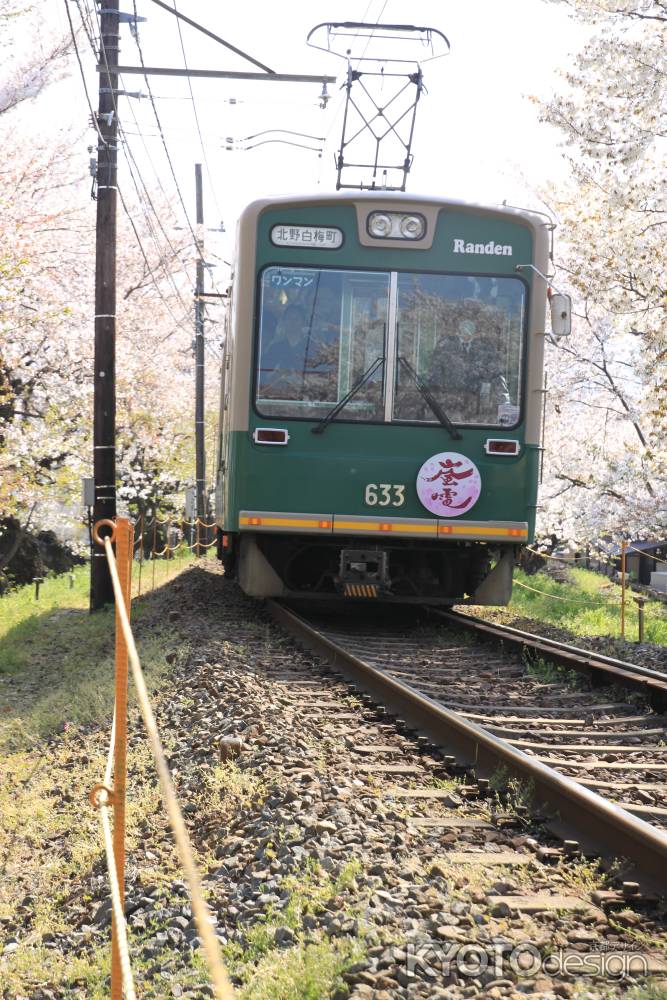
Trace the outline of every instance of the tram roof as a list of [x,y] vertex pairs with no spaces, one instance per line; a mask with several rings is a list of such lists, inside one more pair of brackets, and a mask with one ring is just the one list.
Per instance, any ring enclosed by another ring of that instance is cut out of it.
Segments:
[[265,208],[294,205],[369,204],[373,204],[379,209],[405,206],[409,209],[422,205],[442,207],[473,213],[478,212],[505,217],[515,217],[536,227],[545,226],[553,229],[554,224],[546,213],[522,207],[504,204],[475,202],[438,196],[394,191],[346,189],[342,191],[302,194],[291,194],[255,199],[244,208],[241,216],[259,215]]

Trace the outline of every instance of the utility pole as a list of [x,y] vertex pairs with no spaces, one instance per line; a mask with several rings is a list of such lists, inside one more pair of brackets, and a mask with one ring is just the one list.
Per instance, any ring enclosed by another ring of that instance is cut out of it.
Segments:
[[[94,414],[93,447],[94,498],[93,515],[94,522],[104,518],[116,518],[115,422],[116,252],[117,180],[117,145],[118,123],[116,108],[117,74],[112,71],[118,62],[119,38],[119,0],[105,0],[100,16],[99,99],[97,119],[98,130],[95,301],[94,342]],[[113,590],[105,553],[96,546],[91,558],[91,611],[113,602]]]
[[[196,267],[195,306],[195,416],[196,482],[196,517],[203,521],[207,521],[207,508],[205,492],[205,444],[204,421],[204,298],[204,226],[203,207],[202,166],[198,162],[195,166],[197,258]],[[207,529],[202,530],[200,525],[196,535],[206,541]],[[196,544],[196,556],[202,556],[201,546]]]

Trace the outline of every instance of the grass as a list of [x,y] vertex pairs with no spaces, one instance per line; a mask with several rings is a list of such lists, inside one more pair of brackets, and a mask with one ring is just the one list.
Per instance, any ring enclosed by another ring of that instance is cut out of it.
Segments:
[[[529,576],[518,569],[515,573],[515,585],[509,609],[520,615],[542,621],[566,629],[576,635],[583,636],[606,635],[620,637],[620,617],[621,587],[599,574],[579,568],[568,569],[569,582],[560,583],[544,572]],[[648,600],[645,606],[645,642],[667,645],[667,608],[658,601]],[[633,642],[638,640],[638,624],[637,607],[632,598],[632,592],[628,591],[626,595],[625,624],[625,638]],[[544,592],[535,594],[534,589]],[[528,591],[525,587],[535,588]]]
[[3,983],[6,997],[26,997],[33,994],[24,993],[28,983],[52,987],[56,984],[66,984],[68,997],[84,997],[88,1000],[106,1000],[109,996],[109,983],[111,956],[108,946],[95,947],[84,957],[69,957],[54,949],[38,946],[17,952],[9,970],[3,970]]
[[[70,575],[48,578],[41,589],[39,602],[34,597],[34,587],[26,586],[10,592],[0,599],[0,753],[33,746],[35,742],[75,728],[92,724],[110,724],[113,708],[113,669],[114,613],[109,607],[90,615],[88,602],[89,568],[83,565],[74,571],[70,587]],[[140,652],[149,688],[158,682],[165,669],[164,655],[169,641],[166,632],[162,635],[148,634],[141,637]],[[156,586],[185,567],[192,560],[185,558],[166,563],[156,571]],[[142,601],[133,603],[132,614],[133,624],[140,627],[148,609]],[[144,576],[144,593],[152,581]]]
[[272,951],[263,956],[251,972],[240,993],[244,1000],[321,1000],[332,995],[337,989],[343,986],[342,974],[353,964],[363,958],[364,950],[360,942],[349,938],[319,941],[296,948]]
[[[0,627],[0,916],[20,926],[18,950],[0,961],[0,997],[28,997],[42,986],[64,996],[100,1000],[109,994],[109,942],[89,942],[70,953],[44,946],[43,935],[69,934],[78,913],[88,923],[97,907],[96,879],[107,880],[98,817],[87,801],[88,790],[103,777],[113,705],[113,612],[88,613],[88,569],[83,567],[74,572],[72,588],[68,576],[45,580],[37,603],[32,586],[16,590],[2,599],[3,618]],[[240,997],[255,1000],[317,1000],[345,987],[341,974],[365,955],[365,945],[355,928],[351,933],[330,939],[319,929],[306,930],[303,917],[334,907],[336,915],[350,917],[347,890],[355,889],[359,863],[352,860],[335,879],[314,862],[280,882],[288,896],[249,926],[243,942],[226,945],[225,958],[241,982]],[[141,883],[157,885],[163,897],[180,872],[172,846],[167,839],[152,758],[140,726],[132,725],[128,759],[127,838],[128,866],[140,865]],[[196,839],[204,862],[214,857],[200,833],[261,802],[265,794],[264,782],[229,760],[203,772]],[[155,958],[142,958],[140,945],[160,928],[151,925],[144,931],[131,931],[133,969],[142,996],[159,998],[177,984],[184,989],[209,981],[201,952],[184,953],[166,946]],[[174,647],[162,615],[159,592],[154,599],[134,603],[132,616],[148,687],[157,694],[167,675],[165,653]],[[276,928],[289,927],[295,937],[288,947],[276,945]],[[150,567],[143,579],[144,589],[152,583]]]
[[[107,997],[108,945],[72,954],[41,945],[42,935],[71,932],[72,906],[82,912],[94,905],[87,889],[93,874],[106,878],[99,819],[87,800],[88,790],[104,777],[114,696],[114,616],[111,610],[88,614],[88,567],[75,570],[71,588],[69,575],[47,579],[36,602],[33,586],[17,589],[1,598],[0,656],[0,916],[21,922],[20,900],[29,895],[25,910],[31,921],[21,929],[19,949],[2,964],[0,996],[29,996],[38,984],[67,984],[68,996]],[[129,855],[140,849],[148,833],[159,824],[164,825],[152,758],[141,728],[134,725],[128,753],[127,846]],[[150,690],[157,690],[167,674],[165,654],[172,644],[168,630],[154,627],[161,622],[160,596],[133,605],[140,654]],[[142,858],[142,874],[154,882],[175,877],[176,861],[168,846],[151,862]]]
[[[444,791],[448,791],[454,795],[458,793],[459,787],[462,783],[461,779],[457,777],[439,777],[434,775],[429,777],[425,783],[426,787],[439,789]],[[410,786],[418,788],[423,786],[416,782],[412,782]]]
[[[317,862],[310,861],[300,873],[281,879],[280,889],[290,894],[283,908],[270,907],[262,917],[244,933],[244,941],[231,943],[222,949],[229,971],[241,981],[240,996],[249,1000],[319,1000],[330,995],[343,985],[342,975],[350,966],[364,957],[365,945],[358,935],[328,938],[319,930],[303,931],[303,917],[309,914],[321,914],[335,899],[337,916],[344,919],[352,915],[346,910],[344,892],[353,886],[361,867],[356,859],[351,859],[335,879],[323,871]],[[292,930],[295,944],[287,948],[278,947],[275,942],[275,932],[279,927]]]
[[530,814],[533,808],[535,795],[534,783],[512,775],[505,767],[501,766],[492,775],[489,782],[489,789],[494,795],[497,810],[515,817],[518,821],[527,825]]
[[255,774],[242,770],[233,760],[216,765],[204,773],[201,778],[202,786],[201,792],[195,798],[197,810],[197,837],[202,844],[209,840],[211,849],[215,847],[219,830],[224,827],[237,815],[252,804],[259,808],[266,794],[266,785]]
[[576,895],[583,896],[590,896],[594,891],[602,889],[607,885],[610,876],[602,871],[599,864],[596,860],[576,859],[564,862],[558,869],[565,887]]
[[581,674],[574,670],[570,670],[548,661],[541,657],[535,657],[524,654],[527,672],[537,680],[545,684],[565,683],[569,688],[580,689],[585,686],[585,682]]
[[[530,865],[522,866],[510,865],[484,865],[472,863],[452,863],[448,861],[447,854],[443,853],[432,861],[428,868],[429,879],[437,874],[448,882],[448,894],[455,899],[469,902],[471,894],[482,892],[488,894],[495,883],[509,881],[518,889],[527,891],[533,886],[534,872]],[[487,916],[484,922],[488,922]]]
[[667,985],[663,978],[655,982],[650,981],[644,985],[635,986],[627,991],[617,985],[606,986],[597,982],[593,984],[587,980],[576,982],[574,990],[572,994],[573,1000],[616,1000],[620,995],[625,1000],[667,1000]]

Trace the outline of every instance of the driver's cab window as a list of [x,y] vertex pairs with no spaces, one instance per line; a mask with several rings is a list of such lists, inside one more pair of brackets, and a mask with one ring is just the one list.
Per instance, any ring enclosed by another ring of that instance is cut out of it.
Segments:
[[425,387],[454,424],[514,425],[518,420],[520,408],[520,383],[524,298],[524,285],[519,279],[456,275],[398,274],[396,371],[394,401],[394,420],[433,421],[437,419],[418,383]]
[[263,273],[261,283],[259,349],[257,380],[257,408],[263,415],[321,418],[362,381],[345,409],[345,420],[375,420],[383,418],[383,363],[387,321],[389,279],[388,274],[303,268],[268,267]]

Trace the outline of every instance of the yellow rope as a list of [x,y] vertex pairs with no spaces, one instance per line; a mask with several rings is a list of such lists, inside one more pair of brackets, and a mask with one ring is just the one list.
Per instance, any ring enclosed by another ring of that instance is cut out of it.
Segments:
[[656,556],[657,555],[649,554],[646,550],[641,550],[629,544],[626,547],[626,551],[633,551],[639,553],[639,554],[662,564],[667,565],[667,560],[662,559]]
[[216,997],[220,1000],[232,1000],[234,992],[223,964],[218,943],[210,922],[210,911],[203,897],[200,877],[196,867],[188,834],[177,799],[161,743],[124,602],[114,554],[109,537],[104,537],[104,542],[118,610],[141,712],[153,754],[164,800],[179,855],[189,885],[192,909],[209,968]]
[[116,723],[116,707],[114,703],[114,709],[110,739],[110,743],[105,772],[104,783],[105,787],[111,787],[111,781],[113,769]]
[[201,542],[197,543],[193,546],[187,546],[192,550],[197,547],[201,549],[201,548],[206,549],[211,547],[217,543],[215,539],[209,543],[205,543]]
[[570,598],[552,594],[532,587],[521,582],[515,579],[514,584],[522,588],[552,599],[565,602],[589,606],[613,606],[611,602],[589,601],[581,601]]
[[124,1000],[136,1000],[127,939],[127,930],[122,903],[113,846],[113,838],[109,816],[108,788],[110,788],[113,769],[116,723],[116,708],[114,704],[114,709],[103,789],[99,789],[93,800],[99,809],[109,876],[117,946],[120,961]]
[[113,840],[109,815],[108,792],[103,789],[98,794],[99,807],[111,890],[112,906],[114,911],[116,939],[121,969],[124,1000],[136,1000],[136,996],[130,962],[127,935],[127,929],[121,899],[113,848]]
[[571,565],[575,563],[593,560],[606,563],[608,565],[612,565],[611,560],[604,558],[600,553],[594,553],[589,556],[579,557],[580,558],[573,557],[571,558],[555,556],[538,550],[526,544],[525,549],[542,558],[565,563]]

